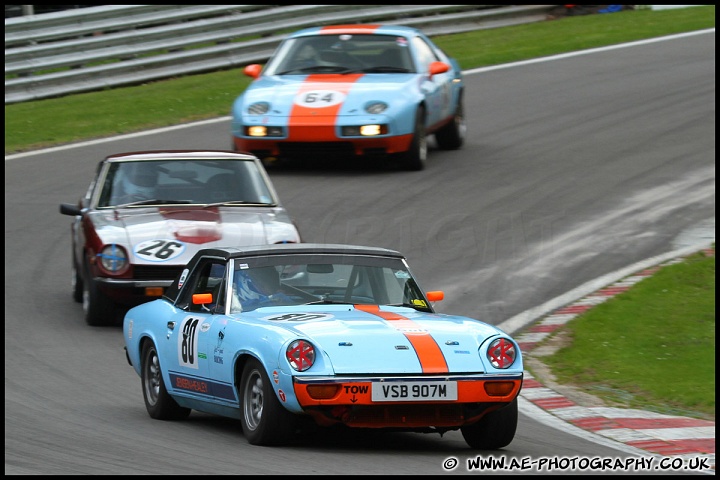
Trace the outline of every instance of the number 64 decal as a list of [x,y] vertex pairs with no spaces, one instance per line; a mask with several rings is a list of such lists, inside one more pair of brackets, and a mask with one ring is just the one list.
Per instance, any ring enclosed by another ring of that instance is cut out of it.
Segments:
[[341,103],[345,100],[346,96],[343,92],[332,90],[313,90],[299,93],[293,102],[297,105],[309,108],[320,108],[333,106]]
[[158,239],[154,240],[150,240],[137,244],[134,249],[134,254],[144,260],[156,262],[168,261],[182,254],[185,249],[185,244],[176,240]]

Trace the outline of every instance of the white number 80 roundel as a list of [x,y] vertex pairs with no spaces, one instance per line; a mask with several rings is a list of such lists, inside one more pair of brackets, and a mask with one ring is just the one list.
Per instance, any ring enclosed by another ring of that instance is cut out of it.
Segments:
[[346,96],[343,92],[332,90],[314,90],[301,93],[296,96],[294,102],[297,105],[309,108],[318,108],[329,107],[340,104],[345,100]]

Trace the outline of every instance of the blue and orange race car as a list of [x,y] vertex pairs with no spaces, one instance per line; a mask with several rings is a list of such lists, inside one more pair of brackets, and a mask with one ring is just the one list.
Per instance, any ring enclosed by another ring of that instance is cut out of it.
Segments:
[[125,316],[123,333],[128,360],[141,379],[145,406],[152,419],[183,419],[194,410],[239,419],[246,439],[253,445],[290,444],[308,423],[321,426],[344,425],[348,427],[431,433],[459,430],[470,447],[477,449],[500,449],[513,441],[518,419],[518,398],[523,378],[523,359],[517,343],[500,329],[472,318],[435,313],[432,303],[443,299],[443,291],[423,292],[414,278],[402,253],[382,248],[345,245],[299,243],[241,247],[222,247],[199,250],[162,298],[131,309]]
[[456,60],[449,57],[423,33],[417,29],[403,26],[358,24],[308,28],[290,35],[282,42],[264,67],[256,63],[245,67],[244,73],[255,79],[236,100],[232,108],[233,148],[238,151],[251,152],[269,164],[271,160],[323,158],[341,161],[351,158],[397,158],[408,170],[421,170],[426,166],[429,135],[433,135],[440,149],[458,149],[463,145],[466,129],[463,113],[463,84],[462,73]]

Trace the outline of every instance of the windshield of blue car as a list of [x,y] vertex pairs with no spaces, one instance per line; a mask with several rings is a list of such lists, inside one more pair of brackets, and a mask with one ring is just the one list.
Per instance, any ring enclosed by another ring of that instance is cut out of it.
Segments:
[[109,162],[100,174],[97,185],[99,190],[96,194],[98,208],[184,204],[241,206],[246,205],[276,205],[270,189],[255,163],[250,161],[192,159],[194,160],[166,160]]
[[[284,256],[261,257],[234,261],[232,278],[233,298],[231,305],[231,314],[258,308],[258,297],[262,295],[273,297],[273,305],[345,304],[384,305],[404,306],[432,313],[432,308],[403,260],[398,258],[384,258],[354,255],[282,255]],[[273,281],[264,280],[269,275],[277,276]]]
[[407,38],[390,35],[368,34],[322,34],[288,39],[282,43],[265,68],[263,75],[304,75],[312,73],[412,73],[416,72],[409,49]]

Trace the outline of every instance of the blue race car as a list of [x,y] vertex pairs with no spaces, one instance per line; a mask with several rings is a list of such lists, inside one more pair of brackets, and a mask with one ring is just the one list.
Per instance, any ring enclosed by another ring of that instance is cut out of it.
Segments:
[[182,419],[195,410],[239,419],[249,444],[276,445],[289,443],[305,421],[321,426],[344,425],[351,427],[441,433],[459,429],[469,446],[476,449],[498,449],[506,446],[514,439],[518,417],[517,399],[523,380],[523,360],[517,343],[498,328],[470,318],[435,313],[431,302],[442,300],[442,291],[422,292],[402,255],[393,250],[358,246],[303,243],[202,249],[197,253],[162,298],[134,307],[125,315],[123,332],[127,359],[141,379],[145,405],[152,419]]
[[341,161],[356,157],[399,158],[408,170],[421,170],[427,163],[428,135],[434,134],[437,145],[443,149],[458,149],[463,145],[466,131],[463,113],[463,87],[462,73],[456,60],[450,58],[421,31],[405,26],[356,24],[308,28],[290,35],[282,42],[264,67],[256,63],[245,67],[244,73],[255,79],[236,100],[232,108],[232,135],[234,150],[252,153],[268,163],[277,159],[304,159],[321,158]]

